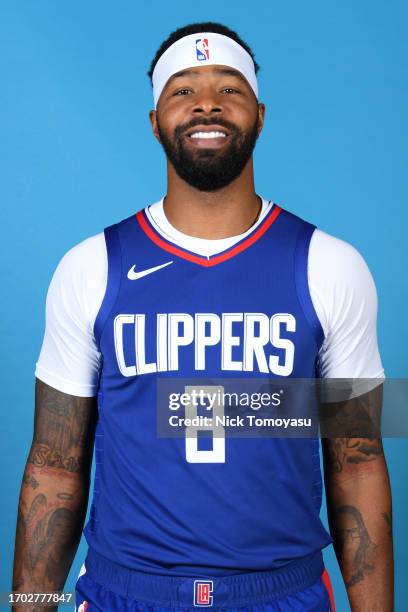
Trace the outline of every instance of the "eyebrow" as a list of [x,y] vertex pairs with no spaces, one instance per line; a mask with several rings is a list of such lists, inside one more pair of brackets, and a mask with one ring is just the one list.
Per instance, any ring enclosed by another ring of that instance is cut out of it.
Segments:
[[[213,72],[218,75],[229,76],[235,77],[239,79],[244,83],[248,86],[248,84],[244,76],[237,70],[231,68],[225,67],[220,68],[216,68]],[[190,69],[186,69],[175,73],[170,77],[168,83],[169,83],[175,79],[187,76],[198,76],[199,72]]]

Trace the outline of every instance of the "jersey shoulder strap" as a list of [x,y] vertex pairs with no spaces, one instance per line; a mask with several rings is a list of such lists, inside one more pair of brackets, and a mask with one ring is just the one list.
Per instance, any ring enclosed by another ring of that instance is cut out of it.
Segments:
[[298,226],[294,255],[294,267],[296,290],[302,309],[314,336],[317,348],[319,350],[324,340],[324,332],[311,298],[309,282],[309,253],[311,240],[314,233],[317,228],[315,224],[309,222],[288,211],[285,212],[296,221]]
[[121,277],[122,261],[120,241],[119,237],[118,224],[114,224],[104,229],[104,233],[107,253],[108,270],[105,294],[94,324],[94,335],[99,352],[100,350],[100,341],[105,323],[115,304],[119,291]]

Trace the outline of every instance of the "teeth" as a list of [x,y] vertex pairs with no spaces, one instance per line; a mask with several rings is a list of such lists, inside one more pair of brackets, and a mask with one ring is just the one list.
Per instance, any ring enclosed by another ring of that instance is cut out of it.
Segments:
[[222,132],[218,131],[214,131],[212,132],[195,132],[189,137],[194,138],[200,138],[206,139],[222,137],[226,137],[226,134]]

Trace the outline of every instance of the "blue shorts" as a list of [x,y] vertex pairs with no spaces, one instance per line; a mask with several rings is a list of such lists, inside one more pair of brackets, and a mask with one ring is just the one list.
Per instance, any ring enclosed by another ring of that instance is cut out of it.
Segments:
[[183,577],[158,575],[130,570],[111,562],[89,549],[77,581],[75,591],[76,605],[75,612],[194,612],[199,608],[206,608],[212,610],[234,612],[335,612],[330,579],[323,565],[321,552],[309,556],[289,564],[283,568],[276,570],[246,573],[220,577]]

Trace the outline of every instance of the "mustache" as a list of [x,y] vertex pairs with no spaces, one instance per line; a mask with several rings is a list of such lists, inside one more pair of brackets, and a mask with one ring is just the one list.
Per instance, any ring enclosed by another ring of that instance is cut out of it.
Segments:
[[210,126],[215,124],[219,126],[224,127],[228,130],[233,133],[240,133],[239,128],[234,124],[222,118],[205,119],[203,118],[197,117],[184,124],[177,126],[174,131],[174,135],[177,137],[181,136],[186,131],[199,125],[202,126]]

